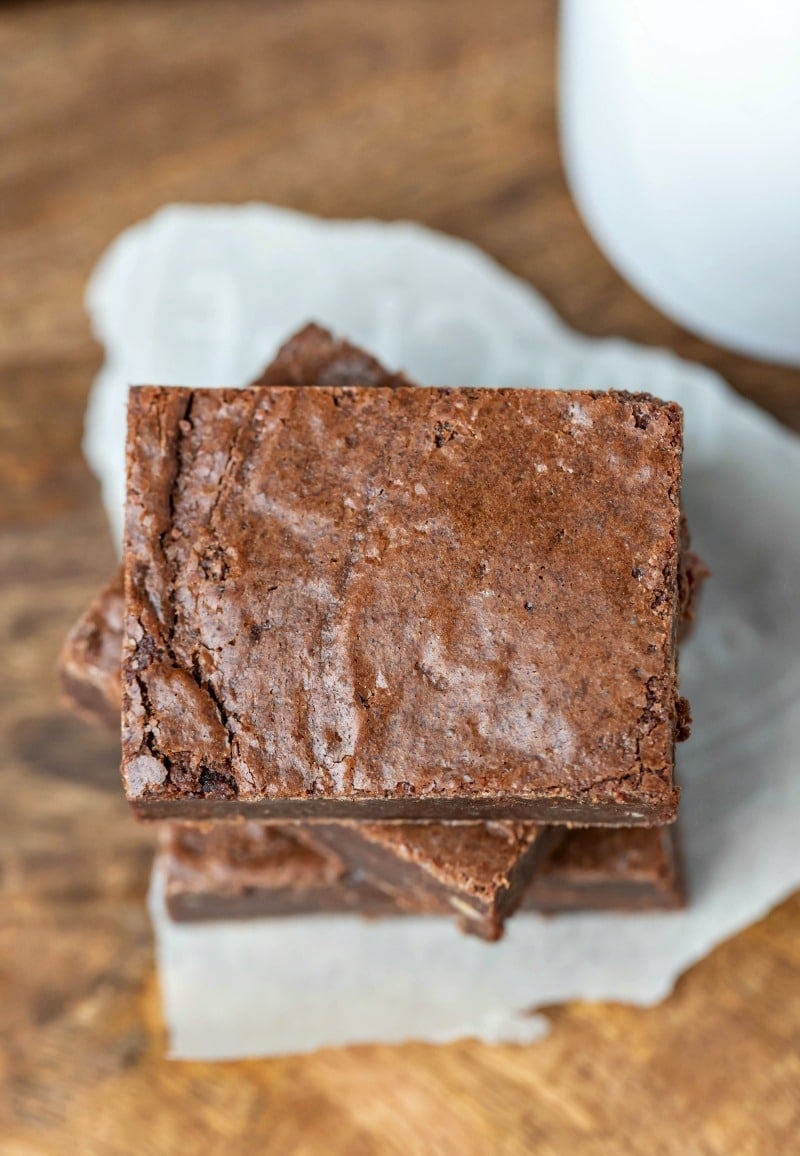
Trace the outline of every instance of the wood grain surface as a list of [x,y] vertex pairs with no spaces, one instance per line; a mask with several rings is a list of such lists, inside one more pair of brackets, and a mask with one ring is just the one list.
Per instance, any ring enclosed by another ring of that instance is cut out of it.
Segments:
[[81,303],[87,274],[115,233],[165,202],[268,200],[327,215],[414,218],[474,241],[544,291],[567,321],[582,330],[660,344],[719,369],[732,384],[800,429],[800,374],[735,357],[689,336],[643,302],[600,256],[570,201],[560,169],[555,128],[555,5],[533,0],[440,0],[195,2],[4,4],[0,9],[0,632],[4,652],[0,682],[0,1153],[7,1154],[293,1153],[408,1154],[790,1153],[800,1148],[800,896],[693,968],[666,1003],[651,1011],[583,1005],[552,1009],[553,1033],[537,1047],[364,1047],[278,1061],[210,1065],[167,1062],[144,897],[152,839],[126,812],[117,777],[118,744],[73,720],[59,704],[52,668],[62,634],[112,568],[112,553],[97,490],[82,461],[79,442],[87,389],[101,360]]

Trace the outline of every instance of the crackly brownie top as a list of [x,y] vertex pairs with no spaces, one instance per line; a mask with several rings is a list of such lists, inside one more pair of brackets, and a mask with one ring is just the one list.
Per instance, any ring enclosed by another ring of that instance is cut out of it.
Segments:
[[679,407],[644,395],[518,390],[263,386],[236,391],[141,387],[130,392],[124,669],[124,774],[130,799],[229,799],[591,796],[619,790],[655,797],[670,791],[677,717],[675,653],[682,422]]

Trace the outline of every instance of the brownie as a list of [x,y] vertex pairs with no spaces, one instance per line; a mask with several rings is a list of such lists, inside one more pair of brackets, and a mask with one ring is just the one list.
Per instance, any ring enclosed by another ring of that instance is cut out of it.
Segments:
[[463,823],[431,822],[385,823],[310,823],[303,826],[303,833],[316,847],[326,846],[353,870],[360,870],[373,884],[394,897],[399,907],[415,912],[457,913],[462,930],[492,941],[501,938],[505,921],[518,907],[527,886],[550,851],[563,840],[565,828],[499,821]]
[[[362,909],[364,899],[379,893],[392,901],[385,910],[458,915],[461,929],[493,942],[501,937],[505,920],[519,904],[537,867],[564,837],[564,828],[537,828],[531,824],[489,823],[450,824],[430,823],[345,825],[319,823],[274,825],[242,820],[227,822],[162,824],[162,850],[170,862],[168,895],[180,896],[179,905],[186,906],[186,896],[199,894],[216,898],[248,896],[248,903],[236,907],[243,918],[256,891],[269,891],[269,913],[321,910]],[[333,908],[325,898],[330,891]]]
[[562,843],[554,849],[534,876],[521,903],[522,909],[549,912],[590,909],[595,910],[644,911],[679,908],[686,904],[674,826],[669,827],[617,829],[590,828],[571,830]]
[[123,572],[120,567],[107,587],[103,588],[69,633],[59,654],[58,671],[63,695],[73,709],[89,722],[109,726],[119,732],[122,693],[120,669],[124,605],[123,590]]
[[[158,861],[166,882],[167,907],[172,918],[181,921],[252,918],[319,913],[357,912],[368,916],[435,913],[427,897],[409,896],[402,902],[397,894],[375,888],[358,873],[346,871],[291,837],[259,824],[215,823],[213,832],[194,829],[193,823],[166,824]],[[684,897],[674,842],[674,828],[596,829],[567,831],[563,843],[543,860],[522,902],[522,910],[554,913],[612,909],[641,912],[682,907]],[[243,834],[247,828],[263,828],[267,852],[256,834]]]
[[343,387],[352,386],[394,387],[413,384],[402,373],[392,373],[368,353],[344,340],[337,338],[327,330],[315,323],[310,323],[289,339],[280,349],[275,358],[265,369],[254,385],[315,386]]
[[[410,877],[419,896],[431,893],[429,902],[452,905],[470,920],[469,928],[489,938],[497,938],[541,855],[558,836],[556,831],[539,830],[529,825],[498,825],[490,831],[481,823],[471,824],[472,839],[466,847],[463,834],[449,833],[443,824],[432,824],[428,831],[419,824],[402,825],[396,830],[383,829],[389,845],[380,855],[381,825],[372,825],[372,839],[364,844],[379,861],[378,884],[398,887],[397,876]],[[109,721],[118,731],[120,723],[123,574],[121,569],[70,635],[62,656],[61,671],[67,697],[80,705],[88,698],[95,709],[82,712],[93,721]],[[274,380],[293,384],[346,385],[355,380],[386,388],[408,383],[404,376],[389,373],[374,358],[316,325],[308,325],[285,344],[262,376],[262,384]],[[406,859],[394,852],[392,841],[401,837]],[[275,830],[275,840],[286,838]],[[92,645],[80,644],[88,636]]]
[[298,914],[357,912],[364,915],[392,914],[396,909],[395,901],[355,872],[349,873],[341,862],[327,853],[317,852],[290,834],[262,824],[244,821],[232,823],[199,825],[189,823],[163,824],[157,861],[164,873],[167,910],[175,921],[237,919]]
[[686,724],[676,689],[682,417],[678,407],[641,394],[399,387],[262,387],[237,391],[142,387],[131,391],[129,411],[123,771],[128,798],[141,814],[170,818],[487,819],[646,825],[671,821],[675,816],[674,741]]
[[240,820],[229,823],[188,823],[160,824],[160,843],[175,859],[174,876],[199,885],[205,890],[234,893],[261,884],[265,878],[275,887],[329,884],[343,878],[348,873],[344,860],[323,846],[313,847],[301,839],[292,824],[283,829],[258,822]]

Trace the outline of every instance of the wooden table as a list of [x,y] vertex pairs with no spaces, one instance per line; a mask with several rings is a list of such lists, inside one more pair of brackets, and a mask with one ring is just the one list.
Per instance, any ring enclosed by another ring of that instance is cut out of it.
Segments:
[[111,569],[112,553],[96,486],[81,459],[79,443],[86,393],[102,356],[88,329],[81,293],[94,262],[119,230],[166,202],[268,200],[327,215],[414,218],[473,240],[543,290],[566,319],[580,330],[666,345],[713,367],[792,426],[800,429],[800,374],[734,357],[689,336],[645,304],[611,269],[586,233],[567,194],[558,160],[554,112],[555,5],[527,0],[396,0],[380,4],[321,0],[194,3],[5,4],[0,11],[0,494],[0,629],[4,645],[0,705],[3,801],[0,810],[0,1151],[4,1153],[333,1153],[362,1154],[605,1153],[787,1153],[800,1145],[800,897],[796,897],[691,970],[665,1005],[649,1012],[608,1005],[555,1008],[551,1037],[537,1047],[364,1047],[287,1060],[211,1065],[166,1062],[149,929],[143,905],[152,840],[128,815],[117,780],[118,744],[72,720],[59,705],[52,664],[64,632]]

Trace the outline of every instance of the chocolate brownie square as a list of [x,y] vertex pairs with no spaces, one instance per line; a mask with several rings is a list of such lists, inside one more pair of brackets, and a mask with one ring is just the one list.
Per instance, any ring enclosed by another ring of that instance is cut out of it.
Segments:
[[675,816],[674,745],[686,717],[677,693],[682,422],[680,408],[645,395],[515,390],[265,386],[236,391],[144,387],[130,391],[123,771],[128,797],[141,814],[171,818],[488,819],[645,825],[668,822]]

